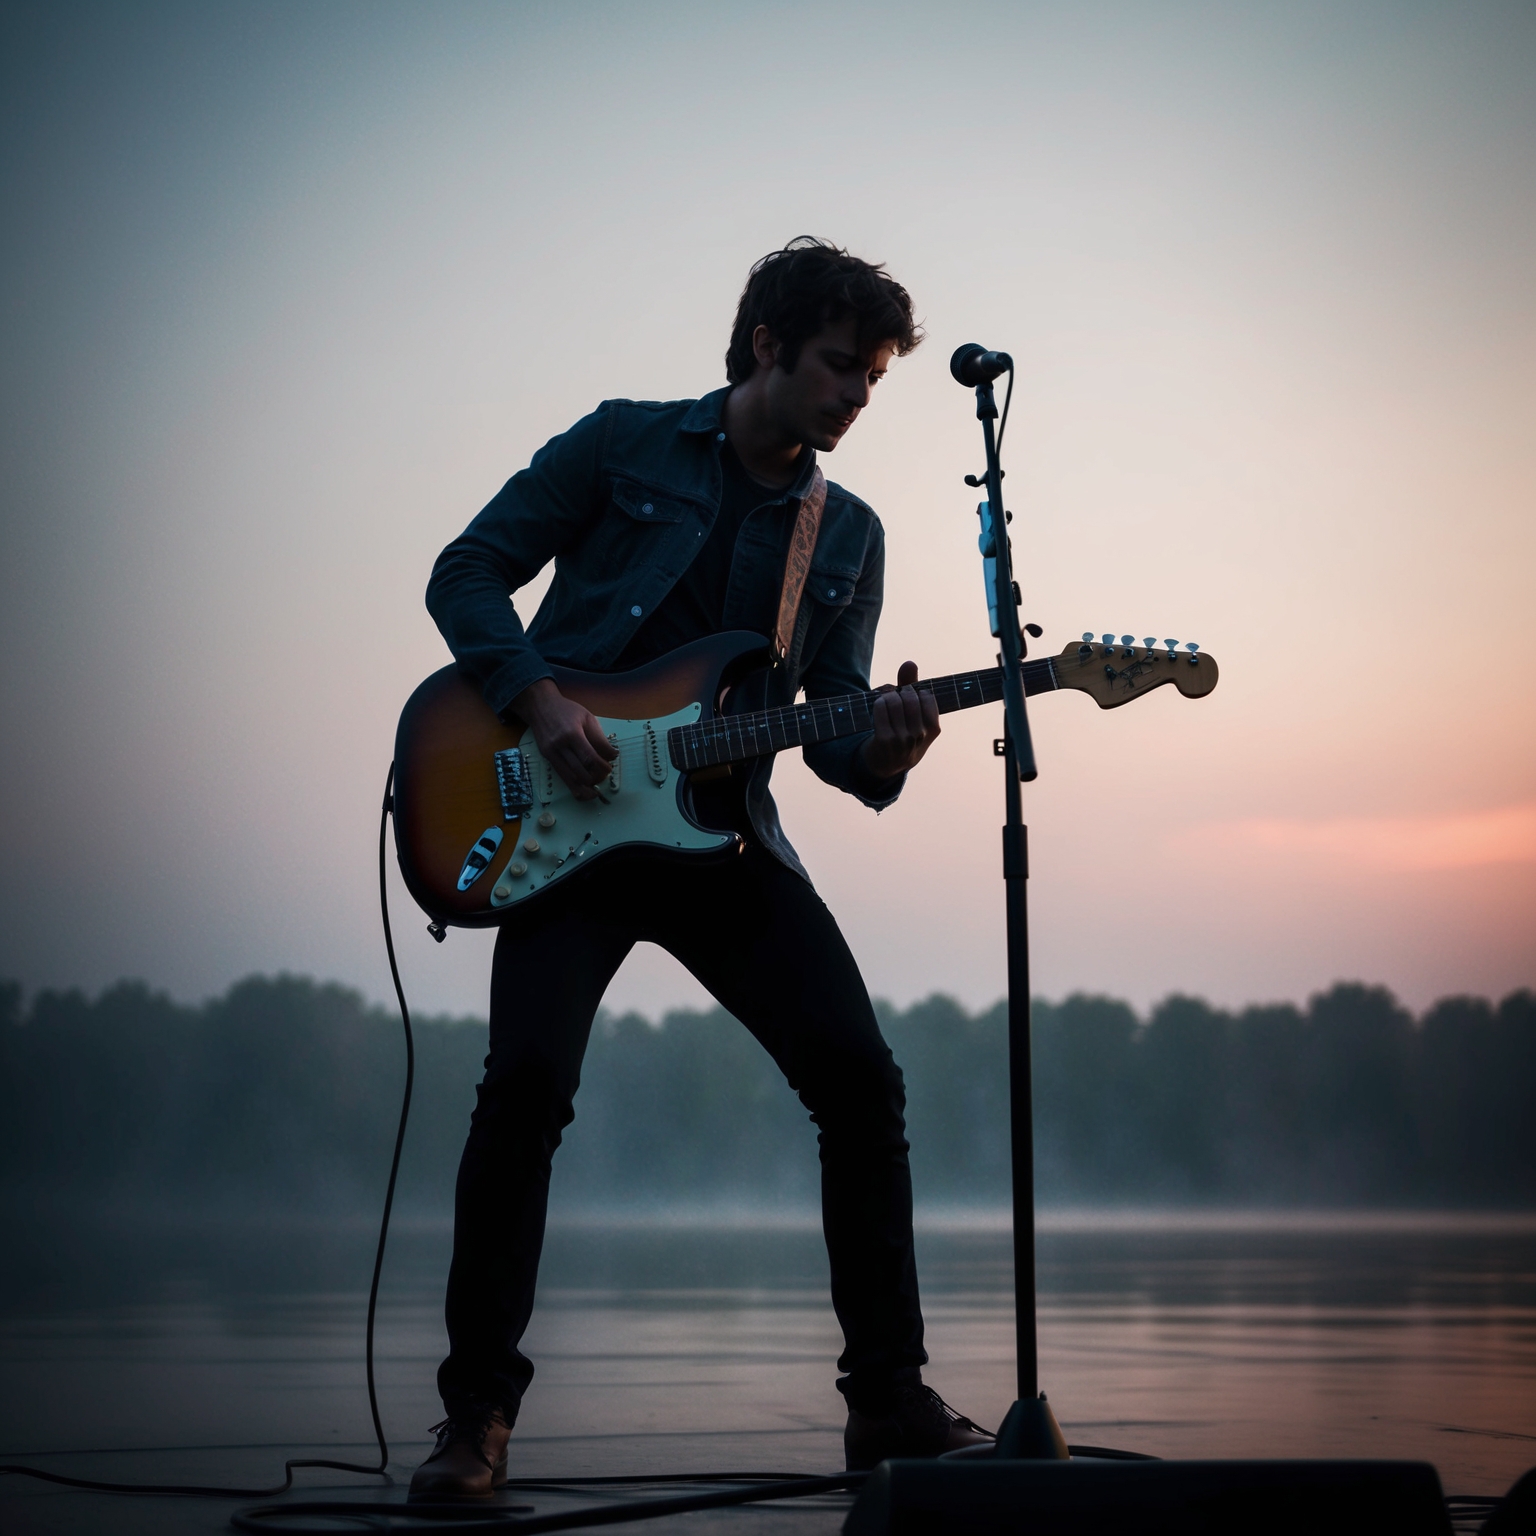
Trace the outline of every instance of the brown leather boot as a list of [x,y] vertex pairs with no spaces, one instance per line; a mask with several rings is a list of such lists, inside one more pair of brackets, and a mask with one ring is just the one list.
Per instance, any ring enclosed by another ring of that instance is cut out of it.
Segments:
[[500,1408],[479,1403],[454,1412],[430,1430],[438,1437],[435,1449],[413,1474],[408,1500],[446,1500],[488,1497],[507,1481],[507,1447],[512,1427]]
[[889,1458],[930,1458],[971,1446],[996,1443],[993,1435],[947,1405],[933,1389],[919,1383],[903,1383],[894,1389],[890,1412],[882,1417],[870,1417],[850,1407],[845,1434],[845,1458],[848,1471],[869,1470]]

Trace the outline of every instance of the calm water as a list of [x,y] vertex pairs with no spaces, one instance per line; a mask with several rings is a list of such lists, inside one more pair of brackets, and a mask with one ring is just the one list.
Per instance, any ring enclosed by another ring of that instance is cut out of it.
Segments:
[[[1448,1492],[1501,1491],[1536,1459],[1536,1221],[1503,1219],[1052,1217],[1045,1222],[1040,1257],[1042,1379],[1070,1440],[1177,1456],[1408,1456],[1434,1461]],[[360,1334],[370,1244],[366,1227],[102,1236],[58,1230],[20,1233],[0,1278],[0,1445],[8,1455],[92,1450],[48,1465],[95,1477],[271,1481],[281,1455],[368,1445]],[[755,1468],[820,1470],[840,1468],[841,1401],[831,1386],[839,1339],[825,1296],[825,1258],[813,1224],[728,1225],[679,1222],[564,1226],[552,1232],[538,1312],[527,1344],[539,1371],[514,1440],[515,1471],[540,1474]],[[994,1425],[1013,1396],[1011,1281],[1007,1233],[994,1221],[928,1221],[919,1235],[933,1385],[967,1414]],[[444,1345],[439,1306],[447,1233],[420,1225],[400,1231],[392,1251],[379,1332],[380,1399],[401,1469],[418,1462],[438,1411],[431,1379]],[[222,1530],[229,1507],[64,1496],[7,1478],[0,1488],[9,1530]],[[836,1530],[840,1511],[750,1514],[757,1526]],[[310,1486],[341,1489],[347,1477],[310,1473]]]

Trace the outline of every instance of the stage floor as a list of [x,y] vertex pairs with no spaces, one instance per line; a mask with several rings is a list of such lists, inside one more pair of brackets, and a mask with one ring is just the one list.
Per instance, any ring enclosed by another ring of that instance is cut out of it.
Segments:
[[[1526,1219],[1071,1216],[1048,1216],[1041,1242],[1042,1379],[1070,1440],[1175,1456],[1388,1456],[1434,1461],[1448,1493],[1501,1492],[1536,1459],[1536,1223]],[[273,1483],[286,1455],[372,1459],[361,1357],[367,1228],[322,1227],[95,1233],[60,1227],[16,1229],[0,1296],[0,1459],[27,1459],[63,1473],[113,1480]],[[841,1469],[841,1400],[832,1387],[839,1337],[825,1294],[825,1261],[815,1223],[787,1218],[767,1224],[653,1220],[565,1225],[552,1231],[540,1304],[526,1345],[539,1370],[512,1444],[513,1476]],[[919,1239],[933,1385],[966,1414],[995,1423],[1013,1395],[1007,1232],[993,1218],[928,1219]],[[398,1233],[379,1317],[378,1375],[396,1482],[305,1471],[292,1498],[399,1499],[440,1412],[431,1385],[443,1342],[440,1299],[447,1233],[424,1223]],[[0,1478],[0,1525],[10,1534],[219,1532],[242,1501],[109,1497]],[[850,1501],[837,1495],[806,1504],[754,1506],[652,1522],[647,1530],[835,1532]],[[599,1497],[507,1496],[543,1509]]]

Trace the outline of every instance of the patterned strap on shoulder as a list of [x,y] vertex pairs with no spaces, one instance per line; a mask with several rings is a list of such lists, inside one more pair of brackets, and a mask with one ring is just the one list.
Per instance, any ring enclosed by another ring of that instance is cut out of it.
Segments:
[[796,622],[817,539],[826,496],[826,483],[819,465],[815,470],[810,488],[799,509],[787,558],[774,637],[774,660],[781,662],[786,658],[792,645]]

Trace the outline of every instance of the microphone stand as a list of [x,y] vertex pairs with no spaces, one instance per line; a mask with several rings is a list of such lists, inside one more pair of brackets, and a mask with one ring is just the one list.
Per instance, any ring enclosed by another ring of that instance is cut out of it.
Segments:
[[1026,710],[1022,666],[1027,647],[1018,617],[1019,596],[1013,573],[995,424],[998,414],[992,381],[984,377],[975,387],[977,417],[982,424],[986,456],[985,484],[988,500],[983,520],[982,553],[994,560],[992,602],[1005,702],[1005,734],[993,747],[1005,760],[1005,823],[1002,834],[1006,909],[1012,1205],[1016,1324],[1017,1398],[999,1429],[996,1456],[1003,1459],[1068,1459],[1066,1442],[1039,1384],[1037,1324],[1029,950],[1027,897],[1028,855],[1020,783],[1036,779],[1037,770]]

